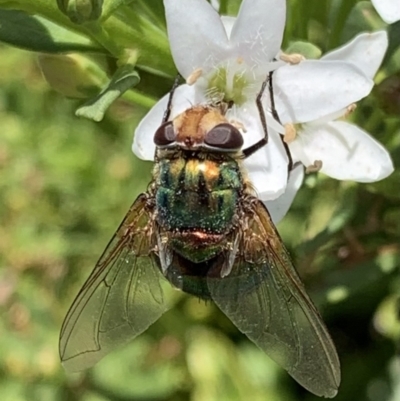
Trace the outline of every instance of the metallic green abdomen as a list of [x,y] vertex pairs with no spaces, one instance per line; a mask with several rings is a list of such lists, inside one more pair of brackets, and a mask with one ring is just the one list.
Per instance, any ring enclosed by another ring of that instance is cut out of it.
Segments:
[[173,160],[165,159],[161,161],[159,167],[158,187],[156,195],[156,202],[158,214],[158,223],[167,230],[199,230],[214,234],[226,232],[231,226],[236,209],[243,186],[241,175],[236,161],[230,160],[221,162],[208,159],[202,160],[195,158],[178,158]]

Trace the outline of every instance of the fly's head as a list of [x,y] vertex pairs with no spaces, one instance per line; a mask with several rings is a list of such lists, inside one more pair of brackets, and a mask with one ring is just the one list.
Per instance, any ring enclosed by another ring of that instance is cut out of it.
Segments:
[[237,152],[243,147],[243,138],[241,133],[237,127],[229,122],[219,108],[208,106],[194,106],[181,113],[172,120],[164,123],[156,130],[154,137],[154,142],[158,151],[167,150],[180,149],[188,151],[196,151],[201,150],[213,152]]

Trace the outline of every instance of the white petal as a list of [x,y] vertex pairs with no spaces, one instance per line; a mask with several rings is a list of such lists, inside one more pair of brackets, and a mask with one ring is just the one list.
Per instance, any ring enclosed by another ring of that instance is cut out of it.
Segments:
[[292,122],[306,122],[315,120],[344,108],[368,95],[373,86],[373,81],[367,77],[351,63],[338,61],[306,60],[297,65],[286,65],[276,70],[274,77],[274,88],[277,111],[283,123]]
[[387,150],[378,142],[368,134],[355,125],[340,121],[336,121],[318,126],[306,126],[295,141],[290,144],[290,150],[296,157],[300,159],[305,166],[312,165],[315,160],[322,160],[322,165],[321,172],[339,180],[351,180],[361,182],[374,182],[385,178],[393,172],[393,163]]
[[228,38],[230,38],[231,33],[236,20],[236,18],[235,17],[227,16],[221,16],[221,20],[222,22]]
[[260,149],[244,161],[244,167],[253,186],[258,197],[263,201],[268,200],[275,199],[281,195],[285,190],[287,184],[288,168],[288,158],[278,133],[269,131],[269,140],[268,144]]
[[243,59],[250,68],[268,64],[278,53],[281,45],[286,16],[286,2],[281,0],[243,0],[235,23],[230,36],[230,43],[235,49],[233,54]]
[[186,78],[196,69],[201,68],[206,73],[217,64],[220,60],[225,58],[228,47],[228,39],[224,27],[218,14],[214,8],[205,0],[185,0],[183,5],[182,0],[164,0],[168,34],[172,54],[177,68],[181,75]]
[[[268,127],[268,144],[260,149],[244,161],[244,168],[247,172],[250,180],[258,196],[262,200],[268,200],[277,198],[284,192],[287,182],[288,159],[279,134],[270,127]],[[241,107],[233,107],[227,115],[228,120],[235,120],[243,124],[245,131],[243,135],[244,142],[243,149],[246,149],[257,142],[265,136],[262,127],[259,113],[255,103],[248,103]]]
[[244,166],[248,173],[249,178],[255,190],[258,197],[263,201],[276,199],[278,197],[284,192],[287,184],[288,168],[288,160],[281,141],[277,135],[270,135],[269,143],[244,161]]
[[320,60],[334,60],[351,62],[365,74],[368,78],[373,78],[382,62],[388,46],[388,39],[386,31],[377,31],[379,32],[361,34],[355,37],[352,41],[341,47],[323,56]]
[[400,20],[400,4],[399,0],[371,0],[374,6],[381,17],[386,23],[392,23],[396,21]]
[[285,134],[285,129],[280,122],[279,122],[273,117],[271,112],[268,110],[265,114],[266,117],[267,127],[268,130],[271,129],[281,134]]
[[287,213],[294,199],[297,192],[301,186],[304,178],[304,169],[302,165],[298,165],[290,172],[288,181],[285,192],[278,198],[274,200],[264,202],[264,203],[268,210],[275,225],[279,223]]
[[153,141],[154,134],[156,130],[161,124],[163,115],[166,109],[168,100],[168,94],[160,100],[157,103],[145,116],[140,122],[135,130],[132,148],[133,153],[142,160],[154,160],[155,150],[155,145]]
[[[135,131],[132,149],[136,156],[144,160],[154,160],[155,148],[153,140],[154,134],[157,129],[162,123],[163,116],[166,110],[168,101],[170,94],[167,94],[160,100],[156,104],[146,115],[140,122]],[[175,91],[173,97],[170,119],[174,118],[176,116],[192,106],[194,104],[199,104],[205,101],[204,97],[201,92],[197,90],[196,86],[190,86],[185,84],[178,87]]]
[[220,4],[219,0],[211,0],[210,2],[213,7],[216,11],[219,11],[220,5]]

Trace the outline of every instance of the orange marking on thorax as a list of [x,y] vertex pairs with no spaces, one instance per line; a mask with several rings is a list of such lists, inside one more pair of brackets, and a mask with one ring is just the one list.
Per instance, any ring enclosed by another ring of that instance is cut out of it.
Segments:
[[220,171],[219,164],[218,166],[215,162],[208,160],[207,160],[203,162],[202,163],[204,167],[203,173],[207,181],[210,180],[214,180],[218,178],[219,176]]
[[192,174],[196,174],[200,172],[202,172],[205,178],[208,179],[214,179],[218,177],[219,175],[219,167],[215,162],[208,160],[200,160],[195,159],[191,160],[188,160],[186,165],[186,169],[188,173]]

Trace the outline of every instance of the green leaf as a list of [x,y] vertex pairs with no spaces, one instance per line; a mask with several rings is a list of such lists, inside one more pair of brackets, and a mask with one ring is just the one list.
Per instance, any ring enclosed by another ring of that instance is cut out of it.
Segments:
[[400,21],[397,21],[396,23],[389,25],[388,29],[389,39],[389,44],[387,52],[385,56],[386,60],[392,57],[396,59],[395,53],[397,52],[400,47]]
[[116,9],[122,5],[126,5],[130,3],[132,0],[105,0],[103,6],[103,10],[101,18],[101,20],[105,20],[106,19],[112,14],[113,14]]
[[364,297],[369,286],[372,289],[379,286],[383,281],[390,282],[399,273],[400,253],[396,250],[388,250],[380,253],[374,258],[366,262],[362,262],[347,269],[337,269],[324,277],[324,285],[320,287],[313,297],[317,304],[322,305],[326,303],[336,303],[342,301],[351,296],[354,297],[356,294],[364,292]]
[[[96,95],[108,80],[106,72],[100,65],[91,58],[81,54],[53,55],[55,54],[40,54],[38,58],[39,64],[44,77],[51,87],[58,92],[70,98],[81,98],[86,99]],[[101,58],[106,56],[97,56]]]
[[94,387],[104,390],[100,392],[115,394],[115,398],[130,400],[136,399],[141,400],[145,399],[152,400],[158,399],[162,400],[171,395],[178,388],[182,385],[182,375],[179,374],[179,370],[168,359],[159,361],[153,365],[150,361],[150,366],[144,369],[143,366],[149,359],[149,354],[157,352],[156,343],[150,340],[146,334],[138,338],[127,346],[113,352],[94,367],[93,372]]
[[71,31],[39,16],[32,16],[22,11],[0,9],[0,40],[14,46],[33,51],[49,53],[62,53],[74,51],[85,52],[104,52],[95,42],[84,36]]
[[119,68],[107,86],[99,95],[85,103],[84,105],[77,110],[75,114],[80,117],[84,117],[93,120],[97,122],[102,120],[105,112],[112,103],[126,91],[137,84],[139,82],[140,78],[136,70],[134,65],[128,64]]
[[354,7],[356,3],[356,0],[332,0],[330,5],[327,11],[327,20],[326,22],[329,35],[328,41],[329,39],[328,49],[335,48],[347,40],[342,39],[345,22],[346,23],[351,11]]
[[370,2],[362,1],[357,3],[351,11],[344,25],[342,33],[341,41],[344,42],[350,40],[355,36],[361,32],[366,31],[373,31],[386,28],[386,25],[381,19]]
[[286,53],[291,54],[295,53],[303,55],[305,58],[310,59],[317,59],[321,56],[322,52],[321,51],[318,47],[311,43],[302,41],[295,41],[297,42],[292,42],[286,50]]
[[[337,190],[340,195],[340,202],[332,213],[328,212],[325,218],[327,220],[325,228],[316,233],[313,237],[301,244],[298,249],[299,254],[304,256],[311,254],[327,243],[331,239],[333,234],[341,230],[353,216],[355,212],[357,199],[356,194],[356,187],[351,183],[342,184],[342,187]],[[328,203],[325,201],[327,194],[319,192],[320,199],[316,198],[313,203],[315,213],[319,218],[315,217],[311,219],[314,224],[321,225],[322,213],[321,207],[318,207],[318,201],[326,204],[326,207],[331,207],[336,204]],[[307,230],[311,230],[309,226]]]

